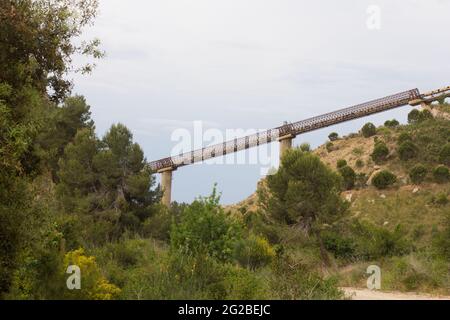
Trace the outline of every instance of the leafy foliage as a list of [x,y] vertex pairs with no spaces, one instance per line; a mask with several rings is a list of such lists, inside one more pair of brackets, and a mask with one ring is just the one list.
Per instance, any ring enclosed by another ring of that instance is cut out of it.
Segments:
[[367,222],[351,221],[353,222],[338,225],[324,233],[324,243],[327,249],[331,252],[338,258],[344,259],[348,261],[371,260],[385,257],[403,255],[409,253],[411,249],[406,240],[405,234],[399,225],[392,231],[379,227]]
[[361,130],[364,137],[367,138],[375,135],[376,133],[376,128],[374,124],[369,122],[363,126]]
[[410,170],[409,175],[409,176],[411,180],[414,184],[419,184],[424,181],[426,177],[428,172],[427,168],[423,165],[421,164],[417,164]]
[[429,110],[425,109],[421,111],[417,110],[418,109],[413,109],[408,115],[408,121],[410,124],[414,124],[422,122],[426,120],[433,119],[433,116]]
[[401,160],[406,161],[416,157],[418,152],[418,148],[417,147],[413,142],[409,141],[405,141],[399,145],[398,150],[399,156]]
[[394,184],[397,180],[397,178],[394,174],[387,170],[383,170],[374,175],[372,182],[375,187],[379,189],[385,189],[390,186]]
[[160,197],[160,191],[152,189],[155,182],[144,158],[142,150],[137,144],[132,142],[132,133],[124,126],[120,124],[112,126],[100,142],[91,128],[83,129],[78,132],[73,142],[66,147],[64,154],[59,163],[60,168],[58,175],[60,182],[57,188],[58,195],[66,211],[81,214],[83,219],[100,221],[105,225],[104,234],[96,232],[90,235],[103,237],[94,241],[104,241],[108,239],[116,238],[127,229],[138,231],[142,229],[144,222],[159,210],[157,203]]
[[281,223],[291,225],[296,224],[315,235],[320,245],[322,259],[325,264],[329,263],[327,255],[321,241],[320,232],[323,224],[329,224],[339,219],[346,212],[348,205],[340,196],[342,182],[341,177],[321,162],[318,157],[310,153],[305,153],[298,149],[288,151],[282,160],[281,166],[276,174],[267,177],[268,192],[261,191],[259,195],[260,201],[266,211],[275,220]]
[[355,172],[350,166],[346,165],[344,166],[339,168],[338,170],[343,179],[343,184],[345,189],[348,190],[352,190],[355,185],[356,178],[356,174]]
[[275,299],[292,300],[300,299],[307,300],[343,299],[343,292],[337,288],[337,280],[335,277],[331,277],[323,279],[318,273],[309,271],[307,266],[293,262],[291,257],[287,256],[284,256],[277,260],[274,266],[274,271],[276,276],[271,279],[270,284],[272,289],[276,294]]
[[219,197],[214,189],[212,195],[206,198],[200,198],[194,202],[184,210],[180,218],[180,221],[172,226],[170,237],[173,250],[180,250],[188,254],[206,254],[221,261],[231,261],[236,243],[241,239],[242,226],[231,218],[227,216],[219,204]]
[[394,128],[399,126],[401,124],[395,119],[391,119],[393,120],[387,120],[384,124],[384,126],[391,128]]
[[410,134],[406,132],[403,132],[398,136],[397,141],[399,145],[407,141],[412,141],[412,138]]
[[[71,83],[65,77],[68,72],[72,70],[72,55],[81,54],[100,58],[103,54],[98,49],[99,41],[95,40],[79,45],[74,45],[74,39],[79,37],[84,26],[91,24],[96,14],[98,5],[96,0],[14,0],[12,1],[2,1],[0,7],[0,19],[2,23],[0,30],[0,65],[7,66],[0,75],[0,83],[5,82],[11,85],[15,91],[28,86],[35,88],[42,94],[46,93],[49,88],[52,93],[51,97],[53,101],[63,101],[70,91]],[[83,71],[89,71],[93,66],[87,65]]]
[[247,267],[253,270],[266,265],[270,263],[275,257],[275,251],[265,239],[261,237],[251,234],[249,237],[238,242],[235,249],[234,257],[242,266]]
[[303,143],[300,145],[300,149],[305,152],[309,152],[311,151],[311,147],[309,143]]
[[341,199],[339,195],[341,183],[341,178],[322,163],[318,157],[309,153],[305,153],[300,150],[296,149],[290,151],[283,157],[281,166],[275,175],[268,176],[267,182],[270,192],[269,198],[261,198],[265,203],[268,210],[276,220],[289,224],[302,223],[310,227],[314,225],[328,222],[333,220],[345,211],[346,207]]
[[387,146],[384,142],[379,141],[375,143],[375,146],[373,151],[371,155],[371,157],[375,163],[381,163],[381,162],[386,160],[388,155],[389,155],[389,150]]
[[331,133],[330,133],[328,137],[330,141],[334,141],[338,140],[339,136],[338,133],[334,132],[333,132]]
[[[98,300],[110,300],[116,298],[120,293],[120,289],[107,281],[107,279],[103,277],[94,257],[90,256],[86,256],[83,249],[79,249],[67,253],[64,258],[64,266],[74,265],[79,267],[82,281],[81,290],[65,290],[68,298],[72,300],[75,299],[80,299],[87,300],[85,299]],[[61,271],[65,272],[65,269]]]
[[339,159],[337,162],[337,167],[338,169],[343,167],[347,165],[347,161],[343,159]]
[[334,149],[334,144],[332,142],[328,142],[326,145],[326,148],[329,153],[331,153]]
[[440,166],[435,167],[433,171],[433,175],[436,182],[441,183],[445,183],[449,181],[450,181],[450,171],[448,167],[442,165],[438,165]]

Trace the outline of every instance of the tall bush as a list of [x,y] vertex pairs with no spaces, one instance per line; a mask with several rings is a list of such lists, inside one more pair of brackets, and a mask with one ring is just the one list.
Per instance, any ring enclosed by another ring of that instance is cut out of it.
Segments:
[[378,172],[374,177],[373,176],[372,183],[376,188],[381,189],[385,189],[390,186],[394,184],[397,180],[397,178],[394,174],[389,171],[385,170]]
[[376,133],[376,128],[374,124],[369,122],[369,123],[366,124],[361,128],[363,136],[367,138],[375,135]]

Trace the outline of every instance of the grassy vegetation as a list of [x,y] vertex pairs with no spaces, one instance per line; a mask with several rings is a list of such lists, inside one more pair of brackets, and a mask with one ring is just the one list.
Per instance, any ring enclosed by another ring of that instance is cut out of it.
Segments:
[[[210,197],[200,198],[189,204],[173,204],[169,209],[160,203],[162,194],[141,147],[134,141],[132,132],[122,124],[115,124],[101,137],[97,136],[89,105],[83,96],[71,96],[71,81],[66,78],[70,70],[79,69],[71,63],[74,55],[97,58],[103,57],[97,39],[78,45],[83,27],[94,22],[98,1],[68,1],[62,7],[46,0],[1,1],[0,56],[0,255],[0,299],[343,299],[339,285],[364,285],[366,267],[371,264],[381,265],[383,289],[412,290],[449,293],[450,233],[450,176],[448,168],[450,160],[450,120],[433,119],[431,111],[412,111],[408,118],[411,124],[402,127],[394,119],[377,129],[371,122],[363,127],[360,134],[351,134],[343,138],[334,133],[327,144],[313,152],[308,144],[287,152],[278,171],[259,184],[258,193],[234,210],[222,208],[215,190]],[[67,290],[68,266],[77,266],[82,278],[81,290]],[[80,68],[87,73],[93,68],[91,63]],[[435,106],[441,111],[448,111],[448,105]],[[416,185],[409,185],[410,174]],[[373,182],[382,192],[368,185]]]
[[442,103],[437,106],[438,109],[449,114],[450,114],[450,103]]
[[[379,165],[379,171],[388,170],[394,173],[398,179],[394,185],[382,190],[357,182],[354,187],[344,194],[350,195],[351,204],[346,215],[339,221],[323,227],[322,234],[326,248],[332,257],[331,267],[323,268],[318,241],[309,235],[299,226],[283,226],[253,221],[250,227],[267,236],[274,244],[279,245],[297,261],[320,273],[337,277],[339,286],[366,287],[366,268],[372,264],[380,266],[382,271],[382,290],[411,291],[450,295],[450,260],[447,247],[449,248],[450,186],[448,182],[439,183],[433,175],[435,168],[442,165],[443,149],[450,139],[450,121],[442,119],[429,119],[427,115],[423,119],[407,125],[399,125],[377,128],[376,136],[362,139],[375,141],[372,146],[383,144],[391,151]],[[368,174],[376,172],[375,165],[367,160],[367,164],[362,159],[369,159],[373,149],[367,150],[363,143],[352,147],[352,139],[361,139],[361,136],[341,140],[336,148],[342,151],[337,155],[321,153],[325,160],[339,172],[345,164],[352,165],[358,176],[358,170],[367,170]],[[258,216],[254,211],[246,211],[245,217]],[[403,156],[400,146],[404,145]]]

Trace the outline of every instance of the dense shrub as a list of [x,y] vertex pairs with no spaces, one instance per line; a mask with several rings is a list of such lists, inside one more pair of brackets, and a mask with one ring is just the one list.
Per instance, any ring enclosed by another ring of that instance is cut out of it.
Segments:
[[399,122],[395,119],[391,119],[393,120],[388,120],[383,124],[387,127],[393,128],[399,126]]
[[402,143],[401,143],[398,149],[399,156],[401,160],[406,161],[408,160],[416,157],[418,153],[418,149],[416,145],[412,142],[410,141],[406,141]]
[[219,203],[219,198],[214,190],[213,194],[207,198],[201,198],[195,201],[188,207],[184,211],[179,223],[173,225],[170,235],[172,248],[176,250],[181,250],[186,253],[191,254],[206,254],[221,261],[230,261],[236,244],[241,238],[241,225],[239,224],[226,214]]
[[328,142],[326,145],[326,148],[329,153],[331,153],[334,149],[334,144],[332,142]]
[[95,257],[85,255],[83,249],[79,249],[67,253],[64,258],[64,265],[67,266],[74,265],[79,266],[82,277],[81,290],[65,290],[69,299],[74,300],[79,299],[106,300],[110,300],[115,298],[119,295],[121,290],[113,284],[109,283],[102,273],[96,262]]
[[356,252],[356,244],[354,240],[350,237],[344,236],[337,232],[329,231],[323,232],[323,241],[326,248],[329,251],[337,258],[349,259],[354,257]]
[[309,152],[311,151],[311,147],[309,143],[302,143],[300,146],[300,150],[302,150],[304,152]]
[[393,257],[391,260],[392,266],[390,266],[383,276],[384,287],[389,290],[410,291],[421,291],[433,288],[435,289],[446,285],[447,279],[448,267],[443,259],[432,259],[431,256],[412,254],[404,257]]
[[434,118],[432,114],[429,110],[426,109],[424,110],[420,113],[419,121],[423,121],[427,120],[432,119]]
[[244,216],[244,222],[248,229],[253,231],[254,233],[262,236],[266,239],[272,244],[279,244],[283,236],[283,232],[280,225],[276,223],[265,214],[259,210],[257,211],[251,213],[253,214],[248,214]]
[[344,159],[339,159],[337,162],[337,168],[341,168],[347,165],[347,161]]
[[369,123],[366,124],[361,128],[363,136],[367,138],[375,135],[376,133],[376,128],[374,124],[369,122]]
[[364,167],[364,161],[362,159],[358,159],[355,164],[357,168],[361,168]]
[[334,132],[333,132],[331,133],[330,133],[328,137],[330,141],[334,141],[338,139],[339,137],[338,133]]
[[409,176],[411,180],[414,184],[419,184],[425,180],[427,174],[427,170],[425,166],[421,164],[417,164],[410,170],[409,175]]
[[251,300],[264,298],[266,299],[270,297],[270,293],[267,289],[262,279],[255,273],[247,269],[241,268],[237,266],[227,266],[224,278],[219,284],[219,287],[223,286],[224,295],[215,297],[220,299],[235,300]]
[[389,171],[385,170],[381,171],[376,174],[375,175],[372,180],[372,183],[376,188],[381,189],[385,189],[390,186],[394,184],[397,180],[397,178],[394,174]]
[[293,259],[287,256],[282,256],[273,263],[273,271],[274,275],[269,280],[269,284],[273,295],[272,299],[291,300],[333,300],[344,298],[343,292],[338,288],[337,278],[332,277],[324,278],[319,273],[312,271],[306,266],[293,260]]
[[169,252],[151,245],[146,248],[145,253],[150,252],[148,259],[141,264],[129,269],[123,269],[111,268],[111,260],[108,264],[109,274],[114,273],[113,278],[123,284],[120,299],[145,300],[151,300],[160,299],[164,300],[209,299],[270,299],[270,293],[260,277],[255,273],[231,263],[223,263],[205,254],[187,254],[181,250]]
[[159,240],[168,241],[170,237],[170,230],[172,221],[172,217],[168,211],[164,208],[161,209],[150,217],[146,219],[143,225],[143,232],[145,236],[154,238]]
[[377,259],[382,257],[395,256],[406,254],[411,250],[410,246],[406,240],[405,233],[399,225],[392,231],[374,225],[366,222],[356,222],[352,227],[352,232],[356,233],[357,255],[362,258],[369,260]]
[[[258,191],[259,200],[262,207],[272,218],[282,224],[289,225],[301,225],[308,234],[314,236],[320,243],[320,231],[324,224],[330,224],[342,218],[342,216],[348,209],[349,204],[341,198],[342,180],[340,175],[332,170],[320,160],[318,156],[294,149],[287,152],[282,159],[280,167],[276,173],[267,177],[267,189]],[[330,261],[323,246],[319,246],[322,261],[328,266]]]
[[408,123],[412,124],[413,123],[417,123],[419,121],[420,115],[420,111],[417,109],[413,109],[408,115]]
[[338,217],[348,208],[340,196],[342,184],[342,177],[322,162],[318,156],[310,153],[304,153],[297,149],[291,149],[283,156],[279,170],[273,175],[267,176],[267,185],[268,189],[261,188],[258,192],[259,199],[262,204],[267,207],[268,213],[275,220],[281,223],[289,225],[297,224],[300,219],[304,220],[308,228],[315,228],[321,223],[329,223]]
[[428,110],[427,109],[420,111],[416,109],[413,109],[408,115],[408,123],[412,124],[419,123],[426,120],[431,119],[433,119],[433,117],[432,113]]
[[447,143],[441,150],[439,154],[439,161],[443,164],[450,166],[450,143]]
[[351,189],[355,186],[356,174],[354,170],[349,166],[348,165],[344,165],[344,166],[339,168],[339,172],[343,178],[343,185],[346,190],[350,190]]
[[369,260],[378,259],[384,257],[407,254],[410,250],[410,247],[407,242],[405,235],[399,225],[392,231],[382,228],[367,222],[354,221],[350,223],[344,223],[324,232],[323,236],[326,249],[333,253],[335,257],[351,261],[357,260]]
[[450,173],[449,168],[443,165],[438,165],[433,171],[433,176],[436,182],[441,183],[445,183],[449,181],[450,181]]
[[371,157],[375,163],[379,163],[386,160],[386,159],[389,154],[389,150],[387,146],[384,142],[376,142],[374,148],[373,153],[372,151]]
[[234,257],[242,266],[247,267],[253,270],[257,268],[262,267],[270,263],[275,256],[275,251],[265,239],[258,236],[252,234],[246,239],[244,239],[238,242],[235,249]]
[[397,140],[398,144],[400,144],[406,141],[412,141],[412,138],[410,134],[406,132],[402,132],[398,137]]

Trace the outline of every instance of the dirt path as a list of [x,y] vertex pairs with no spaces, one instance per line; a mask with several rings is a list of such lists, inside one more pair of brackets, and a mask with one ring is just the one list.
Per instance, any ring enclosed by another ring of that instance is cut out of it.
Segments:
[[410,293],[398,292],[390,292],[374,291],[367,289],[350,288],[342,288],[347,296],[353,300],[450,300],[450,297],[446,296],[436,296],[425,294]]

